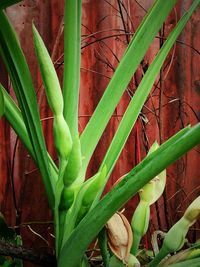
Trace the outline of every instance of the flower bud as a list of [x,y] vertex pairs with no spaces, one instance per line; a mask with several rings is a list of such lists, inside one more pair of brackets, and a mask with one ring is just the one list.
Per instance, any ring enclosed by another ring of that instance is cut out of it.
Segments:
[[82,201],[82,205],[85,206],[90,206],[94,200],[98,193],[98,192],[102,185],[105,179],[107,171],[106,167],[104,166],[102,170],[89,180],[87,181],[89,182],[87,186],[87,188],[84,194]]
[[63,99],[62,92],[61,90],[59,81],[53,64],[50,56],[41,37],[38,32],[34,25],[33,24],[34,44],[36,53],[41,73],[41,74],[45,89],[48,102],[51,109],[54,115],[59,115],[64,112],[63,111]]
[[72,140],[69,128],[62,114],[58,116],[55,116],[54,121],[54,126],[53,124],[54,130],[54,141],[57,152],[60,158],[67,160],[72,148]]
[[140,201],[136,209],[132,218],[131,225],[133,232],[133,242],[131,250],[131,253],[136,256],[138,248],[139,247],[140,241],[144,234],[146,234],[149,224],[150,212],[150,208],[149,203],[144,201]]
[[72,206],[74,199],[75,196],[74,189],[73,187],[64,187],[62,193],[61,192],[61,197],[59,206],[59,210],[67,210]]
[[149,266],[154,266],[159,262],[167,255],[170,253],[175,252],[181,249],[183,246],[185,242],[185,238],[190,226],[195,223],[198,218],[200,214],[200,207],[199,209],[200,203],[200,197],[197,197],[191,204],[187,209],[184,214],[182,218],[175,224],[173,226],[167,233],[164,239],[161,249],[152,262]]
[[186,210],[184,214],[184,218],[188,220],[190,224],[190,225],[194,224],[196,220],[200,217],[200,196],[196,198],[189,206]]
[[80,206],[77,217],[76,224],[78,224],[89,210],[92,205],[93,202],[98,194],[99,190],[101,187],[105,179],[107,171],[105,166],[104,165],[103,169],[91,178],[89,179],[83,184],[77,197],[77,203],[80,202]]
[[70,154],[69,157],[68,163],[64,174],[63,181],[65,186],[68,186],[73,183],[78,176],[79,173],[82,165],[82,161],[81,148],[79,136],[77,135],[74,140],[73,143],[72,149]]

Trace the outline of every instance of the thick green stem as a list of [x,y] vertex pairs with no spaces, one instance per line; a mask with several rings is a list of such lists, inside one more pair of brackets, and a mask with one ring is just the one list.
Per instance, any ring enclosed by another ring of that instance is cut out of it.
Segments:
[[134,240],[131,250],[131,254],[136,255],[137,254],[140,243],[142,237],[139,233],[135,232],[133,233],[134,235]]
[[56,187],[55,202],[55,209],[54,218],[55,226],[56,244],[56,255],[58,259],[58,257],[60,250],[60,245],[62,242],[63,234],[63,230],[60,224],[62,220],[62,212],[60,213],[59,207],[60,203],[61,195],[64,185],[63,187],[63,177],[65,169],[67,165],[67,161],[62,159],[60,161],[59,171],[59,175]]
[[162,259],[164,259],[168,254],[168,250],[165,249],[165,247],[162,247],[158,254],[156,256],[150,264],[148,264],[148,267],[154,267],[158,266],[158,265]]
[[100,232],[98,236],[98,241],[101,252],[102,258],[103,258],[103,262],[105,267],[109,267],[110,255],[110,254],[108,250],[107,241],[108,243],[106,231],[104,227]]

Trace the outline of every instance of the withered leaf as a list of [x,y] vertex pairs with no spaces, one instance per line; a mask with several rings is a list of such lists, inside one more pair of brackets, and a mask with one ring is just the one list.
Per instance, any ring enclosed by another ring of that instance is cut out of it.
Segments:
[[132,245],[132,241],[133,239],[131,227],[128,221],[125,216],[121,213],[118,212],[113,215],[107,223],[106,226],[108,238],[108,244],[111,250],[116,256],[117,257],[125,263],[127,263],[130,254],[130,250]]

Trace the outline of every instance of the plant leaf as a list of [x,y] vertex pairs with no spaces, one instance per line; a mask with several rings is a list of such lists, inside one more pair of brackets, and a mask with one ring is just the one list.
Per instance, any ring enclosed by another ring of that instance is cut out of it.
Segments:
[[3,116],[4,112],[4,97],[2,92],[0,89],[0,118]]
[[62,267],[66,266],[75,267],[81,262],[81,258],[88,246],[99,232],[111,216],[118,210],[149,181],[167,167],[196,145],[200,143],[200,124],[198,124],[192,128],[188,127],[181,131],[159,147],[156,151],[152,153],[148,156],[139,164],[100,201],[83,219],[65,243],[59,257],[58,263],[58,267]]
[[4,9],[10,6],[22,1],[23,0],[0,0],[0,9]]
[[195,258],[200,257],[200,249],[198,248],[190,248],[188,249],[182,250],[179,252],[170,257],[163,260],[158,266],[159,267],[165,267],[171,265],[169,264],[173,264]]
[[[2,92],[4,97],[5,112],[5,116],[8,121],[28,151],[33,160],[35,161],[36,165],[38,165],[36,157],[26,129],[20,110],[14,101],[7,92],[4,87],[0,84],[0,92]],[[55,187],[57,180],[58,175],[58,171],[57,167],[49,154],[47,154],[50,166],[50,171],[52,175],[50,177],[53,190],[55,191]]]
[[193,3],[189,11],[184,14],[166,41],[154,60],[145,74],[137,90],[132,98],[124,115],[122,119],[115,135],[108,149],[103,161],[101,165],[102,166],[106,165],[108,170],[107,180],[113,169],[118,158],[131,131],[142,108],[149,94],[155,80],[161,68],[163,63],[176,40],[179,35],[185,26],[187,22],[198,5],[200,1],[198,0]]
[[172,267],[199,267],[200,257],[197,258],[185,261],[182,262],[169,265],[167,266]]
[[100,138],[120,99],[127,86],[138,66],[145,54],[149,46],[153,40],[157,32],[158,32],[167,16],[176,3],[176,0],[169,0],[167,1],[157,0],[149,12],[145,17],[143,21],[138,29],[135,34],[126,51],[117,68],[100,101],[89,122],[83,132],[81,136],[81,142],[82,154],[84,158],[82,171],[82,175],[80,175],[80,179],[83,179],[88,163]]
[[51,209],[54,205],[54,196],[51,181],[49,168],[49,164],[47,158],[47,152],[41,125],[40,120],[36,97],[34,89],[30,72],[24,56],[15,33],[3,11],[0,11],[0,54],[4,62],[12,82],[15,93],[21,110],[23,119],[26,126],[27,130],[38,164],[45,186],[47,195]]
[[64,32],[64,77],[63,86],[64,108],[64,116],[68,124],[73,138],[77,135],[78,131],[78,107],[79,97],[80,75],[81,40],[81,0],[65,0],[65,6],[64,25],[65,23]]

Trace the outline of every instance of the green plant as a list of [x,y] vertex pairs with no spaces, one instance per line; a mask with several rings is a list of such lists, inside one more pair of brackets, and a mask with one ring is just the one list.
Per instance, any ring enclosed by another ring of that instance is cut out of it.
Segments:
[[[171,138],[150,154],[116,185],[105,197],[100,200],[100,196],[139,114],[148,96],[156,78],[171,48],[192,14],[199,4],[200,0],[194,0],[190,8],[179,21],[167,39],[145,74],[123,117],[97,174],[85,182],[85,175],[90,159],[111,116],[130,80],[167,16],[176,4],[175,0],[162,1],[156,0],[133,37],[89,122],[80,137],[78,131],[78,110],[80,70],[81,0],[66,0],[64,21],[66,26],[64,33],[64,78],[62,91],[53,64],[42,40],[34,25],[33,27],[34,44],[48,103],[53,113],[54,119],[54,143],[59,159],[58,168],[49,155],[45,144],[33,82],[24,56],[14,31],[2,8],[20,1],[0,1],[0,53],[9,74],[19,107],[14,102],[1,84],[0,102],[1,106],[0,114],[4,114],[7,119],[28,150],[40,170],[45,187],[50,207],[54,216],[56,241],[56,256],[59,267],[69,266],[73,267],[79,266],[88,260],[83,256],[89,245],[112,216],[134,195],[142,188],[149,197],[149,191],[147,183],[155,177],[161,175],[164,169],[193,147],[200,143],[200,124],[186,127]],[[151,199],[146,200],[148,208],[161,195],[163,188],[154,191]],[[138,239],[147,231],[148,217],[145,212],[146,221]],[[140,193],[141,197],[146,199],[145,194]],[[138,250],[138,240],[134,253]]]

